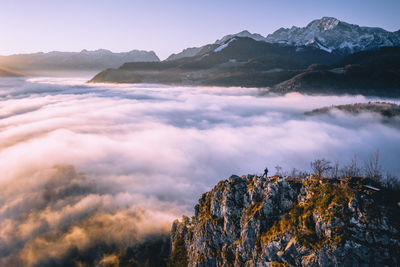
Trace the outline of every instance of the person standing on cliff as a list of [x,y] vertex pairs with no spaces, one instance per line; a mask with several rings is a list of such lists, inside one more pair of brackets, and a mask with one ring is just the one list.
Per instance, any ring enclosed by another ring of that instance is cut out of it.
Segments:
[[264,175],[262,176],[269,177],[267,176],[268,174],[268,168],[265,168],[264,173]]

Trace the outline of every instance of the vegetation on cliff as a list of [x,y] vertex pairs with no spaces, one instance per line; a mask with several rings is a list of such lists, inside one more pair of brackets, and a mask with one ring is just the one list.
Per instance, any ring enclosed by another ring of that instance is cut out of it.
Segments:
[[[371,264],[392,266],[400,263],[400,220],[397,214],[400,212],[400,188],[397,180],[383,177],[377,154],[366,162],[364,168],[358,168],[354,162],[339,169],[326,160],[317,160],[311,164],[315,173],[304,178],[275,176],[269,177],[262,177],[254,175],[232,176],[227,180],[219,182],[215,188],[203,195],[195,209],[195,215],[191,220],[187,217],[181,222],[175,220],[171,235],[172,247],[170,263],[183,262],[188,266],[283,266],[287,265],[308,266],[353,265]],[[371,174],[367,177],[346,176],[340,177],[340,174],[360,174]]]

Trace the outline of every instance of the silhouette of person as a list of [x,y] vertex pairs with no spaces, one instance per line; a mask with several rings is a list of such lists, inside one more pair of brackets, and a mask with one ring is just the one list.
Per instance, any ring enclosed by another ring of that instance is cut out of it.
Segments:
[[264,176],[267,177],[269,176],[267,176],[268,174],[268,168],[265,168],[264,172]]

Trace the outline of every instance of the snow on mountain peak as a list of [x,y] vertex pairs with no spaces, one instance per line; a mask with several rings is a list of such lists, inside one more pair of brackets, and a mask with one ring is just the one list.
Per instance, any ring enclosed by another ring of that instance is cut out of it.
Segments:
[[341,21],[337,19],[332,17],[324,17],[318,20],[315,20],[308,24],[307,27],[311,27],[315,25],[317,27],[321,30],[324,31],[331,30],[335,28],[340,22]]

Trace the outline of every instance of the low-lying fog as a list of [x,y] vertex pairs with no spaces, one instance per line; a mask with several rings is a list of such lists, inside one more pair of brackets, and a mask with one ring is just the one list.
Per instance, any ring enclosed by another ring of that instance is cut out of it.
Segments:
[[342,113],[333,115],[307,116],[303,112],[325,106],[377,100],[358,96],[306,96],[296,93],[283,96],[260,97],[257,89],[175,87],[155,85],[102,85],[84,84],[85,80],[68,78],[51,78],[17,79],[0,79],[0,197],[0,265],[18,264],[22,266],[43,265],[61,261],[73,251],[83,251],[96,244],[103,243],[126,247],[145,238],[148,234],[168,231],[172,220],[184,214],[192,214],[194,205],[201,194],[232,174],[261,173],[267,165],[272,175],[277,164],[288,170],[294,167],[309,171],[310,161],[321,157],[347,164],[356,153],[361,162],[379,149],[383,168],[394,174],[400,174],[399,154],[400,142],[400,128],[391,124],[382,124],[379,117],[367,114],[352,116]]

